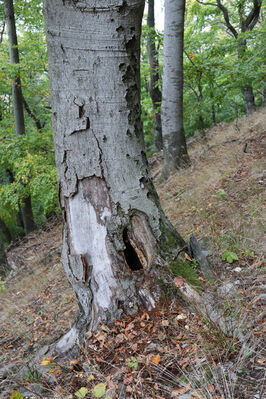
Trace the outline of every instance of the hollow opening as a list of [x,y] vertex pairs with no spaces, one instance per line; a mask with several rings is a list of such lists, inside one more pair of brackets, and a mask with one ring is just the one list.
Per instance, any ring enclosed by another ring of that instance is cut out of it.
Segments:
[[130,242],[128,237],[128,233],[126,227],[123,232],[123,239],[125,246],[124,255],[127,263],[129,267],[132,271],[142,270],[144,268],[143,267],[140,261],[136,252]]

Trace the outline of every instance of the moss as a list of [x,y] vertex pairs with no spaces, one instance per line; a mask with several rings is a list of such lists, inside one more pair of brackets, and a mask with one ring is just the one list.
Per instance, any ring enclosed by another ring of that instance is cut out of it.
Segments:
[[200,287],[202,282],[198,279],[198,275],[191,264],[187,261],[179,258],[176,259],[169,262],[169,268],[172,273],[176,276],[182,276],[186,282],[195,288],[196,287]]
[[176,252],[179,248],[184,246],[186,244],[185,243],[176,230],[172,227],[170,222],[168,226],[167,220],[164,220],[160,219],[160,229],[161,233],[160,242],[160,246],[164,252],[168,253],[169,254]]

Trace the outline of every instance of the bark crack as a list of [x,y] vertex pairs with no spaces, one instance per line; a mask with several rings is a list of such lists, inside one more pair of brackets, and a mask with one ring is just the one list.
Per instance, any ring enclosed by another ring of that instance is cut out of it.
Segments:
[[101,178],[105,179],[104,178],[104,168],[102,162],[103,164],[102,157],[103,153],[98,139],[94,132],[93,133],[94,137],[96,141],[99,152],[99,164],[101,172]]

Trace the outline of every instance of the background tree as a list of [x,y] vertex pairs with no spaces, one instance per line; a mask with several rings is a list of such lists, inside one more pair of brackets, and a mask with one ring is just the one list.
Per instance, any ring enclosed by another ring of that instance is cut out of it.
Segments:
[[68,278],[77,296],[80,311],[77,319],[70,331],[56,344],[56,351],[78,350],[78,343],[82,341],[86,327],[94,328],[101,322],[108,322],[127,314],[135,313],[143,304],[148,310],[153,307],[157,298],[153,278],[163,273],[163,265],[171,253],[175,252],[185,243],[166,218],[162,210],[150,176],[144,151],[140,107],[140,37],[144,0],[127,0],[119,5],[108,0],[104,6],[94,2],[81,3],[76,1],[46,0],[44,5],[51,84],[55,151],[60,191],[60,201],[64,216],[64,226],[62,260]]
[[[19,55],[14,12],[13,0],[4,0],[5,10],[6,26],[7,24],[9,47],[10,63],[18,67],[19,67]],[[23,97],[22,93],[21,80],[19,74],[19,68],[17,70],[16,76],[12,83],[12,90],[13,110],[15,122],[15,129],[17,135],[25,135],[25,126],[23,108]],[[35,226],[31,203],[31,199],[30,195],[25,196],[21,203],[21,213],[23,222],[23,226],[26,234],[33,230]]]
[[163,75],[162,102],[162,125],[164,157],[164,162],[162,176],[167,177],[172,172],[177,169],[188,165],[189,161],[187,150],[183,124],[183,55],[184,33],[184,23],[185,1],[181,0],[174,1],[172,0],[165,0],[165,18],[164,41],[163,58],[164,56]]
[[[236,39],[238,48],[238,56],[239,62],[243,62],[245,58],[245,54],[247,49],[247,39],[243,34],[249,31],[253,30],[259,19],[260,12],[262,1],[260,0],[239,0],[235,6],[237,9],[238,19],[238,28],[236,28],[234,22],[232,21],[233,17],[230,17],[230,9],[234,7],[233,3],[230,8],[230,2],[227,7],[226,5],[225,7],[226,1],[216,0],[216,3],[212,3],[204,2],[197,0],[200,4],[214,6],[218,8],[221,12],[223,16],[224,22],[228,32],[230,34]],[[255,108],[255,103],[253,91],[252,86],[252,81],[249,81],[248,76],[246,76],[245,83],[242,87],[246,111],[247,114],[251,113]],[[234,17],[236,14],[234,12]]]
[[[24,199],[30,196],[31,200],[34,219],[37,224],[43,223],[48,215],[59,208],[58,203],[55,162],[50,122],[49,87],[47,57],[42,14],[42,0],[27,1],[17,0],[15,6],[16,24],[18,28],[19,44],[19,64],[10,64],[9,47],[7,35],[7,29],[3,30],[2,41],[0,48],[1,75],[0,84],[0,109],[1,113],[0,124],[0,217],[9,229],[13,239],[24,233],[23,224],[19,210]],[[26,112],[24,113],[25,135],[14,135],[14,122],[11,87],[14,80],[17,76],[21,77],[23,88],[23,102]],[[4,20],[4,1],[0,5],[0,16],[2,24]],[[8,241],[4,238],[5,246]]]
[[148,9],[147,24],[148,28],[147,37],[147,49],[149,58],[150,70],[150,75],[149,90],[152,101],[154,114],[154,140],[155,146],[158,151],[163,148],[162,132],[161,117],[160,106],[162,98],[161,89],[160,91],[159,84],[160,78],[158,56],[155,43],[156,34],[155,33],[154,5],[154,0],[148,0]]

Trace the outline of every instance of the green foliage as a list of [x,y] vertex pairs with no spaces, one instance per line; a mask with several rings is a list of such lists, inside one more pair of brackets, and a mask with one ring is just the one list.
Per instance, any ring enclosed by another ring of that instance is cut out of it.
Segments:
[[216,192],[217,199],[218,198],[222,200],[225,199],[226,195],[226,193],[224,189],[218,189]]
[[232,263],[236,260],[238,260],[238,257],[236,253],[228,250],[225,250],[222,255],[222,260],[226,261],[231,264]]
[[85,398],[86,394],[87,396],[88,390],[86,387],[81,387],[76,393],[75,391],[75,396],[79,398]]
[[[49,88],[48,66],[42,10],[42,0],[17,0],[15,4],[15,13],[18,37],[18,48],[21,62],[17,65],[10,64],[9,59],[8,43],[6,31],[0,49],[0,133],[0,201],[1,205],[0,216],[11,232],[13,239],[23,232],[17,223],[17,214],[24,198],[30,195],[31,199],[35,222],[39,224],[45,221],[47,214],[59,211],[57,181],[52,136],[50,123],[51,112],[48,100],[50,95]],[[26,135],[15,136],[11,93],[12,81],[19,74],[21,78],[23,95],[27,105],[28,112],[24,109]]]
[[4,290],[6,289],[4,285],[4,281],[2,281],[2,277],[0,275],[0,292],[6,291]]
[[137,369],[140,361],[140,359],[132,356],[133,357],[128,358],[126,361],[126,362],[128,366],[128,367],[132,368]]
[[175,260],[171,260],[169,263],[169,267],[172,273],[176,276],[182,276],[187,283],[194,287],[200,287],[202,282],[198,279],[198,275],[195,269],[195,264],[191,264],[189,261],[181,259],[182,258],[178,258]]
[[100,383],[96,385],[93,389],[93,394],[96,398],[100,398],[104,396],[106,391],[106,385],[104,383]]
[[9,399],[24,399],[23,395],[19,392],[15,390],[13,390],[11,394]]
[[42,380],[42,376],[41,375],[35,367],[29,367],[25,374],[24,375],[24,380],[28,382],[37,382]]

